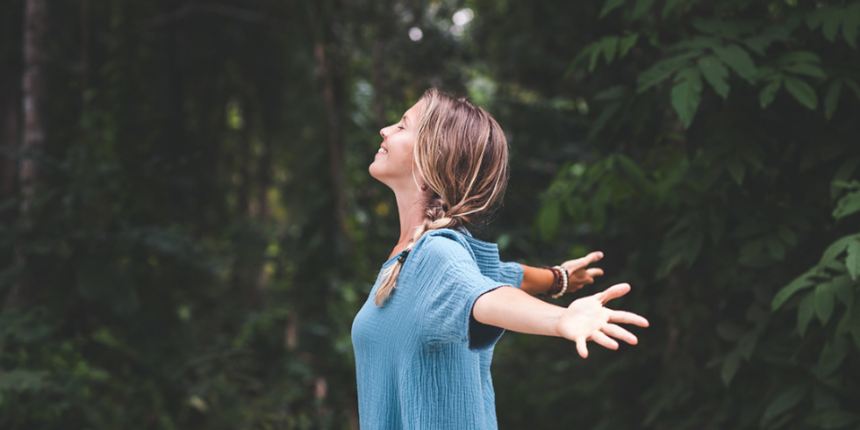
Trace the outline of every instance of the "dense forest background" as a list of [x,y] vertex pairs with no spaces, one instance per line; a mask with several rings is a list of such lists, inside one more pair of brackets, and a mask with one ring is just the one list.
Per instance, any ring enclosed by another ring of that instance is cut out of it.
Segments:
[[356,429],[357,409],[350,324],[399,235],[393,194],[366,173],[380,142],[379,128],[396,120],[430,86],[470,98],[493,113],[509,136],[512,173],[504,207],[471,232],[500,245],[504,259],[540,266],[604,250],[604,279],[556,302],[561,305],[620,281],[631,282],[634,291],[612,305],[645,315],[653,326],[635,331],[641,344],[580,359],[569,341],[507,333],[496,347],[493,370],[501,429],[860,429],[860,98],[860,1],[638,0],[562,1],[488,0],[188,0],[7,0],[0,22],[0,429]]

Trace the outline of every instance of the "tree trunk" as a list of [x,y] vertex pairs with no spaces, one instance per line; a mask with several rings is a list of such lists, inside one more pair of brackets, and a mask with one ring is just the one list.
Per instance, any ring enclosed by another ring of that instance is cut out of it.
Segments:
[[20,164],[19,179],[21,194],[20,214],[27,216],[37,188],[40,184],[43,175],[41,161],[45,147],[46,134],[47,76],[46,64],[48,59],[47,46],[47,0],[27,0],[25,6],[24,29],[24,62],[22,91],[24,124],[21,150],[23,157]]
[[[44,156],[46,135],[47,85],[47,74],[48,48],[47,44],[48,4],[47,0],[26,0],[24,7],[22,99],[23,133],[20,149],[20,162],[18,172],[18,182],[20,193],[19,216],[23,217],[25,231],[34,225],[31,209],[37,190],[42,186],[44,174],[42,160]],[[5,307],[14,307],[24,300],[24,296],[34,295],[36,270],[29,267],[33,265],[20,246],[15,246],[15,259],[18,266],[25,270],[17,283],[13,285],[4,303]]]

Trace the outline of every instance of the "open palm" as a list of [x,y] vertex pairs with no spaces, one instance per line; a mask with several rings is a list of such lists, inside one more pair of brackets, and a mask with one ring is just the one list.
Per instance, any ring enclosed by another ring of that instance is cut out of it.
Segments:
[[622,340],[630,344],[636,344],[638,340],[635,335],[614,323],[632,324],[646,328],[649,324],[646,319],[634,313],[609,309],[603,305],[610,300],[624,295],[631,290],[629,284],[617,284],[599,293],[578,299],[570,304],[565,312],[558,321],[556,328],[559,335],[576,343],[578,352],[583,358],[587,358],[588,354],[586,343],[589,339],[609,349],[618,349],[618,343],[612,337]]

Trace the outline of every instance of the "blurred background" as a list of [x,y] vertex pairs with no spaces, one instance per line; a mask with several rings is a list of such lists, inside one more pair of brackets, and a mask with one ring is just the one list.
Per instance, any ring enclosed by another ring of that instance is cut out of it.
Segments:
[[467,97],[494,114],[508,135],[512,172],[504,206],[471,232],[500,246],[503,259],[541,266],[603,250],[605,275],[596,284],[554,302],[561,305],[620,281],[631,282],[634,291],[611,305],[648,316],[653,326],[635,330],[641,345],[610,351],[595,347],[587,361],[566,341],[507,333],[496,347],[493,369],[500,429],[834,429],[860,426],[860,282],[860,59],[857,48],[860,2],[832,0],[578,0],[317,0],[6,0],[0,23],[0,429],[357,429],[357,406],[350,326],[399,234],[393,194],[366,173],[381,140],[378,129],[397,120],[429,86]]

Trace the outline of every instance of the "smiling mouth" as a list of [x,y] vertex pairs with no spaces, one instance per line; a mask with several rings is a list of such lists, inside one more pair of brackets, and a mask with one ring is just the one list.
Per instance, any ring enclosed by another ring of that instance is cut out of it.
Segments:
[[378,151],[376,152],[379,154],[386,154],[389,152],[384,148],[380,147]]

